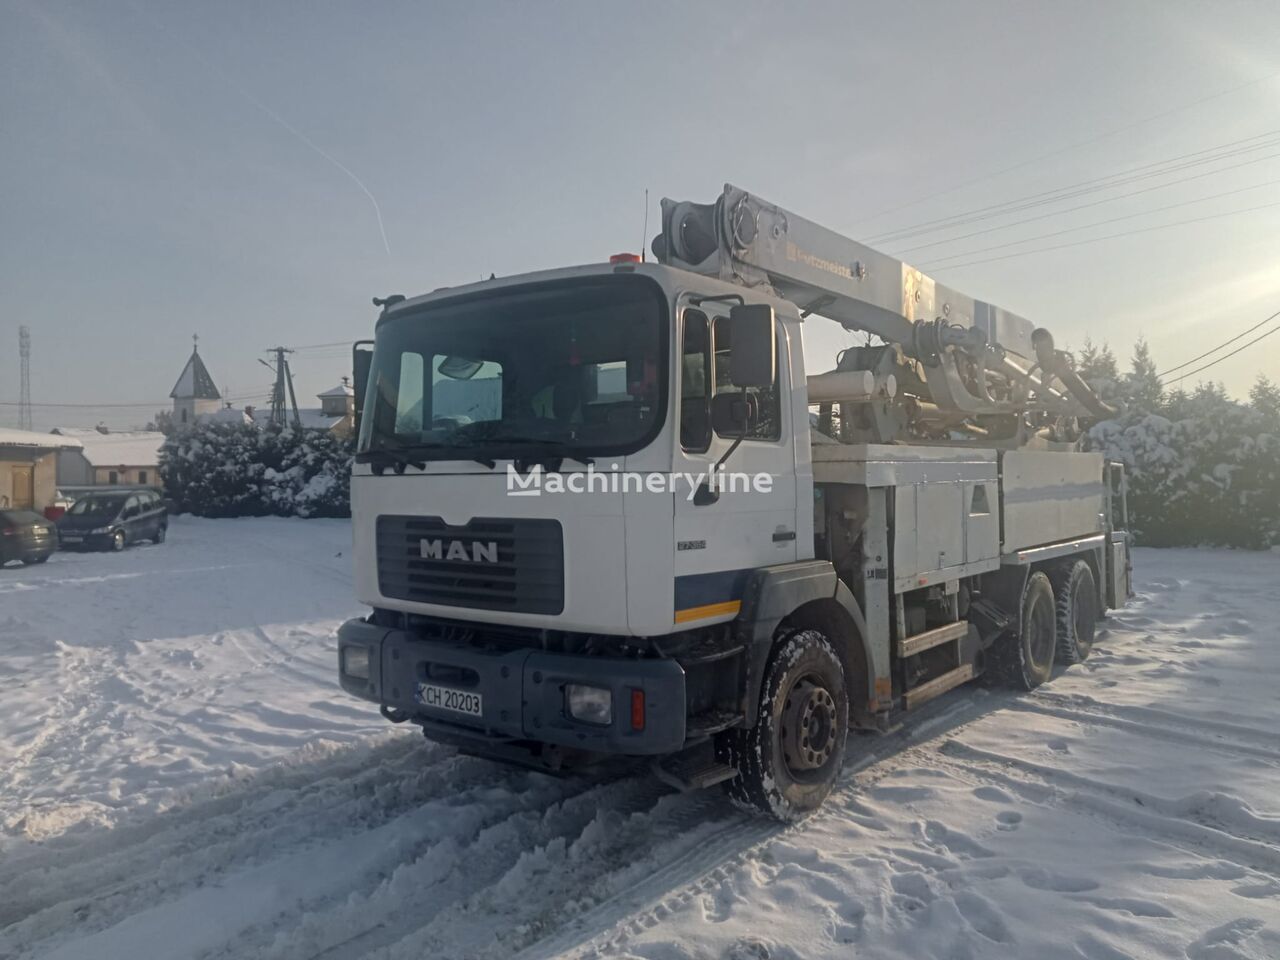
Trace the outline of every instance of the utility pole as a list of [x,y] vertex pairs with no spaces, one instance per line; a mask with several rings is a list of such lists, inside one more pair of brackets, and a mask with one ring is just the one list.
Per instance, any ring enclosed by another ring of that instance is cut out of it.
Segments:
[[[289,422],[289,409],[292,408],[292,420],[295,427],[301,430],[301,423],[287,355],[294,351],[280,345],[267,352],[275,354],[275,364],[273,368],[276,376],[272,389],[270,423],[275,426],[284,427]],[[259,360],[266,366],[272,369],[272,364]]]
[[31,392],[30,385],[30,359],[31,341],[29,328],[24,325],[19,327],[20,381],[19,414],[19,429],[30,431],[33,429]]

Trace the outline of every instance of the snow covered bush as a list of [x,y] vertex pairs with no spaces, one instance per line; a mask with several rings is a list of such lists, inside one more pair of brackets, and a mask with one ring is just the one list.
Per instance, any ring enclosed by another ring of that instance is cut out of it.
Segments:
[[1248,404],[1231,399],[1219,385],[1205,383],[1191,393],[1163,390],[1144,343],[1139,344],[1130,374],[1119,376],[1111,351],[1087,344],[1080,357],[1080,372],[1107,399],[1124,407],[1118,418],[1095,425],[1088,435],[1088,446],[1124,463],[1130,480],[1129,502],[1131,523],[1142,545],[1218,545],[1258,548],[1280,545],[1280,405],[1275,387],[1260,377]]
[[171,436],[162,447],[159,468],[167,493],[180,511],[207,517],[263,516],[349,517],[349,476],[353,443],[321,431],[269,428],[263,429],[247,424],[207,423]]

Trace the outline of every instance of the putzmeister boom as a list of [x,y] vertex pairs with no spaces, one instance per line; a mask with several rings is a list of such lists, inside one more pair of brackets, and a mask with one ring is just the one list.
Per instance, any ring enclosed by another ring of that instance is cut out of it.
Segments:
[[[721,783],[738,799],[782,819],[798,816],[822,803],[840,772],[849,726],[885,730],[897,716],[981,674],[1027,690],[1048,680],[1053,665],[1087,657],[1098,617],[1129,597],[1130,566],[1122,468],[1077,448],[1082,428],[1112,412],[1082,382],[1049,333],[1010,313],[947,288],[904,264],[729,185],[713,205],[666,201],[653,264],[632,256],[383,300],[374,340],[356,345],[358,453],[352,479],[355,584],[371,613],[339,629],[340,684],[349,692],[467,752],[559,770],[613,755],[650,757],[656,775],[685,789]],[[828,370],[806,374],[800,328],[810,314],[869,335]]]

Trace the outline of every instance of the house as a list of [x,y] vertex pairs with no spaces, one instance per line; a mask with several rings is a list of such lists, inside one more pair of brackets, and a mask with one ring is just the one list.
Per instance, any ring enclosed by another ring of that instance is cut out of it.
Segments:
[[[344,377],[342,383],[317,395],[322,405],[318,408],[298,408],[298,418],[303,429],[326,431],[341,437],[350,437],[354,430],[354,390]],[[245,407],[246,411],[257,426],[267,426],[271,421],[271,410]],[[286,422],[291,424],[293,420],[292,409],[286,409]]]
[[148,431],[126,431],[110,432],[104,427],[89,429],[60,427],[52,431],[56,435],[76,441],[76,447],[62,450],[57,454],[57,484],[61,487],[116,485],[159,486],[158,468],[159,452],[166,438],[163,433]]
[[320,415],[333,421],[326,429],[341,436],[350,436],[354,428],[354,390],[347,377],[343,377],[340,384],[317,395],[321,403]]
[[242,410],[235,409],[228,401],[223,408],[213,413],[200,414],[197,419],[202,423],[213,423],[239,425],[249,425],[254,423],[253,413],[254,407],[247,406]]
[[41,512],[54,501],[57,489],[56,458],[61,451],[71,451],[80,447],[80,440],[73,438],[4,428],[0,428],[0,508],[28,509]]
[[173,423],[176,428],[192,425],[203,415],[217,413],[221,407],[221,395],[198,353],[198,342],[170,395],[173,402]]

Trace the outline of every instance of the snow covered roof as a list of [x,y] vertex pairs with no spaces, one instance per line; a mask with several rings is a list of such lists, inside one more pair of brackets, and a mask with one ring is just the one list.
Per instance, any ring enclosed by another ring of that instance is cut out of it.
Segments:
[[201,422],[244,424],[250,424],[255,421],[243,410],[227,406],[213,413],[198,415],[197,420]]
[[212,400],[222,399],[211,376],[197,352],[194,350],[170,395],[171,398],[188,398]]
[[[320,409],[312,408],[299,408],[299,417],[303,429],[330,430],[346,417],[324,414]],[[253,422],[260,426],[267,426],[270,422],[271,412],[269,408],[255,408],[253,416]],[[288,409],[286,417],[288,423],[292,423],[292,410]]]
[[95,429],[77,428],[57,428],[57,433],[65,438],[71,438],[77,441],[76,446],[81,447],[85,459],[94,466],[157,466],[160,448],[166,439],[164,433],[145,431],[125,431],[103,434]]
[[6,428],[0,428],[0,446],[41,448],[42,449],[76,449],[81,447],[82,443],[77,439],[67,436],[60,436],[51,434]]
[[316,395],[320,398],[333,397],[350,397],[354,396],[354,389],[350,385],[344,384],[340,384],[330,389]]

